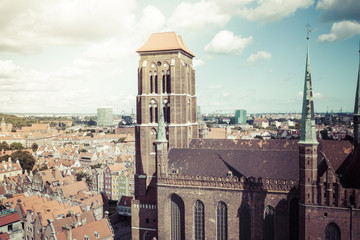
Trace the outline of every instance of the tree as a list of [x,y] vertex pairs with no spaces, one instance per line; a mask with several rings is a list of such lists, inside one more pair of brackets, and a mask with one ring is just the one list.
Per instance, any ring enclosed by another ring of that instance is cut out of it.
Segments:
[[24,147],[21,143],[15,142],[10,144],[10,149],[13,150],[23,150],[24,148]]
[[14,161],[19,160],[21,166],[24,171],[30,171],[32,170],[35,163],[35,160],[33,156],[28,152],[19,150],[19,151],[14,152],[11,156],[13,162]]
[[31,149],[34,151],[32,152],[36,152],[38,148],[38,144],[34,143],[33,143],[31,147]]
[[0,150],[10,150],[10,147],[7,142],[3,141],[4,142],[0,143]]
[[85,179],[85,180],[89,187],[90,185],[91,187],[92,183],[91,177],[88,173],[82,172],[78,172],[80,173],[76,173],[76,179],[77,181],[81,181],[84,177]]

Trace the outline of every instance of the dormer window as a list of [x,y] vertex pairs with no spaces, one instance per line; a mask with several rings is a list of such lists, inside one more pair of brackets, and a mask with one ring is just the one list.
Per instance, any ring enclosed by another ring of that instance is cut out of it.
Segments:
[[99,233],[95,231],[94,234],[97,239],[99,238]]

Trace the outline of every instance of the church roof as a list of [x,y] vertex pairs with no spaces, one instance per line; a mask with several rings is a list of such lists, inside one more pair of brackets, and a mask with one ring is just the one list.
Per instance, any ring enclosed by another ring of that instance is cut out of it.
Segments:
[[159,51],[174,50],[181,50],[187,53],[193,57],[194,57],[194,55],[188,48],[180,35],[178,35],[174,32],[164,32],[160,33],[153,33],[149,38],[144,45],[137,50],[138,53],[147,52]]
[[[299,146],[296,140],[270,140],[266,141],[257,139],[251,140],[232,140],[228,139],[224,140],[218,139],[193,139],[190,144],[190,148],[174,148],[169,151],[169,167],[170,171],[177,170],[179,174],[184,174],[196,176],[204,176],[225,177],[230,170],[234,176],[240,177],[242,176],[247,177],[279,179],[292,179],[297,180],[299,177],[299,164],[298,160],[299,154]],[[329,141],[321,140],[318,149],[319,163],[324,156],[335,171],[336,171],[344,161],[354,148],[349,141]]]

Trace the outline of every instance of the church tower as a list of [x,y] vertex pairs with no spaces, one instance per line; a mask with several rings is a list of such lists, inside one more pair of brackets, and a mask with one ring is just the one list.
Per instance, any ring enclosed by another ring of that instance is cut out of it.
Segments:
[[[356,147],[359,145],[360,141],[360,104],[359,106],[360,98],[360,58],[359,60],[358,77],[357,81],[357,85],[355,99],[355,103],[353,119],[354,125],[354,146]],[[359,58],[360,56],[360,45],[359,47]]]
[[309,54],[309,35],[310,29],[308,29],[307,42],[307,53],[305,75],[305,80],[303,96],[303,103],[301,125],[301,132],[299,144],[299,193],[300,197],[299,202],[299,226],[300,240],[307,236],[306,210],[307,206],[317,204],[317,150],[318,142],[316,138],[316,128],[314,114],[313,93],[312,89]]
[[148,237],[153,237],[157,235],[157,223],[156,188],[158,167],[165,171],[165,166],[157,166],[157,160],[160,148],[166,148],[166,153],[168,148],[184,148],[189,147],[190,140],[198,137],[198,126],[196,115],[195,74],[192,64],[193,54],[187,47],[180,36],[173,32],[166,32],[162,33],[153,33],[143,46],[137,50],[140,56],[138,72],[138,94],[136,98],[137,110],[137,125],[135,129],[136,155],[135,196],[132,206],[132,239],[141,239]]

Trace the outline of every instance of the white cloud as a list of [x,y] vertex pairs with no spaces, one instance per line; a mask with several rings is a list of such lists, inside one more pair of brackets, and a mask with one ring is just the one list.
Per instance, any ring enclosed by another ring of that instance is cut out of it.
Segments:
[[212,40],[205,47],[205,51],[211,53],[220,54],[239,55],[242,53],[243,49],[247,47],[248,45],[252,43],[253,39],[252,36],[251,36],[247,38],[242,38],[239,34],[239,36],[234,35],[234,33],[230,31],[226,30],[221,30],[223,31],[218,32]]
[[[317,92],[313,92],[313,98],[315,99],[319,99],[323,98],[323,95],[321,93]],[[303,91],[299,91],[297,94],[297,98],[302,100],[303,98]]]
[[255,54],[251,54],[246,61],[247,64],[253,64],[258,61],[261,60],[270,60],[272,56],[271,53],[264,51],[259,51]]
[[314,4],[314,0],[259,0],[255,8],[244,7],[239,10],[238,14],[243,17],[250,21],[260,21],[265,22],[276,21],[281,19],[292,15],[299,9],[303,8],[307,8]]
[[175,9],[173,14],[169,21],[170,27],[174,29],[187,30],[204,30],[204,27],[208,27],[213,25],[218,26],[223,26],[229,21],[231,16],[228,14],[221,12],[218,4],[213,1],[202,0],[199,2],[194,3],[184,2],[180,3]]
[[337,40],[346,39],[350,38],[356,35],[360,34],[360,23],[352,21],[342,21],[340,22],[335,23],[332,25],[331,32],[328,34],[323,34],[319,36],[318,40],[322,42],[329,41],[327,42],[332,42]]
[[59,1],[55,0],[44,1],[34,0],[30,0],[23,4],[12,4],[6,2],[0,6],[0,13],[5,13],[13,10],[11,17],[7,18],[9,14],[0,14],[0,22],[5,24],[0,24],[1,35],[0,38],[0,50],[7,51],[31,52],[38,51],[42,48],[51,45],[73,45],[87,43],[97,41],[116,36],[126,36],[131,32],[135,21],[135,16],[132,12],[135,8],[135,0],[111,0],[107,1],[87,0],[63,0]]
[[193,61],[193,65],[194,69],[195,69],[205,64],[205,63],[206,62],[201,59],[194,58]]
[[209,85],[208,88],[211,89],[221,89],[222,87],[222,85],[220,84],[216,84],[218,85]]

